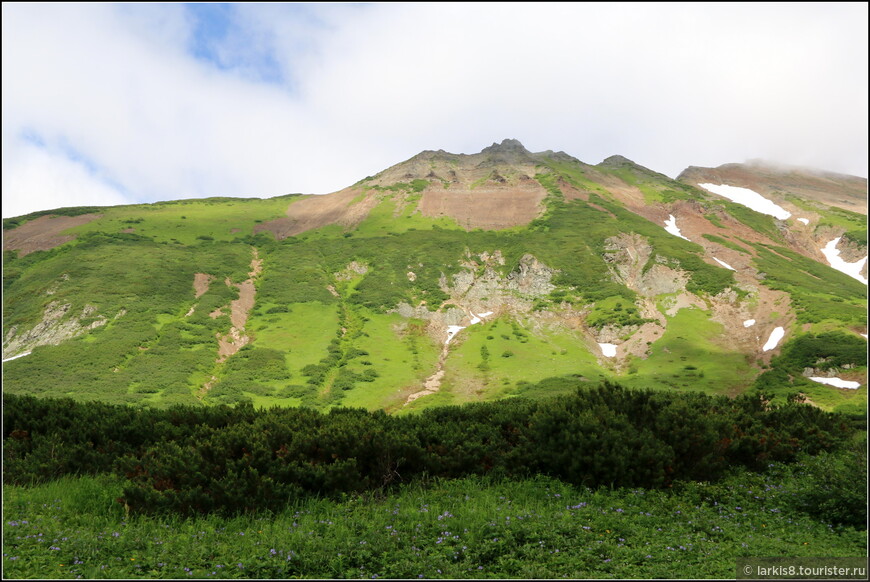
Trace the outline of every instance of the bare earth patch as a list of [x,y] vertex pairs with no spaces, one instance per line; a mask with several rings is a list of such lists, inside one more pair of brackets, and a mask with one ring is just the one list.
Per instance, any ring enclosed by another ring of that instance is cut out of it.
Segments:
[[478,228],[489,230],[506,228],[527,224],[540,215],[543,209],[542,203],[547,193],[537,182],[525,182],[513,186],[466,189],[434,187],[425,189],[418,208],[423,216],[432,218],[449,217],[457,221],[460,225],[468,230]]
[[[260,259],[256,248],[252,248],[253,257],[251,263],[251,269],[248,279],[236,286],[239,291],[239,297],[230,303],[230,315],[232,326],[230,330],[226,335],[216,334],[219,343],[217,363],[221,363],[250,342],[251,338],[245,334],[245,327],[250,311],[254,307],[256,291],[254,280],[262,271],[262,259]],[[234,286],[229,278],[224,281],[229,286]]]
[[68,229],[85,224],[101,217],[101,214],[85,214],[77,216],[43,216],[25,223],[18,227],[3,233],[3,250],[19,250],[19,256],[24,256],[35,251],[52,249],[74,239],[75,235],[62,235],[61,233]]
[[196,273],[194,277],[194,282],[195,298],[198,298],[208,291],[210,283],[215,278],[210,275],[202,273]]
[[[307,231],[333,224],[337,224],[347,227],[353,227],[363,220],[379,201],[374,192],[364,194],[361,189],[352,187],[332,194],[307,196],[291,203],[284,217],[255,225],[253,230],[254,234],[264,231],[273,233],[278,240],[297,235]],[[352,204],[360,195],[365,197]]]

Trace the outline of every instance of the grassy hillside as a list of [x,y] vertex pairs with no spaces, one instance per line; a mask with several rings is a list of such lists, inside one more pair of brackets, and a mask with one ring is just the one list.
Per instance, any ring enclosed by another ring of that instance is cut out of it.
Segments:
[[[506,398],[547,377],[572,374],[596,381],[612,377],[632,386],[735,394],[752,387],[763,366],[760,356],[725,340],[713,298],[730,288],[739,301],[755,301],[751,288],[737,281],[734,272],[712,263],[703,245],[668,234],[661,225],[626,209],[607,179],[640,189],[651,208],[674,203],[694,204],[715,230],[698,241],[745,254],[762,277],[757,284],[789,294],[797,322],[811,327],[789,329],[788,342],[804,333],[837,330],[852,333],[866,324],[866,286],[787,247],[772,219],[732,203],[710,200],[703,192],[619,158],[592,168],[564,156],[540,157],[534,178],[547,192],[539,217],[526,226],[495,231],[467,230],[450,217],[424,218],[416,207],[429,188],[448,190],[450,183],[426,178],[382,186],[363,181],[351,206],[374,194],[378,202],[357,226],[328,225],[279,240],[270,232],[254,233],[255,227],[280,217],[301,198],[289,195],[266,200],[217,198],[95,209],[101,217],[69,230],[75,241],[20,257],[13,251],[4,254],[4,358],[32,350],[30,355],[4,363],[4,389],[9,392],[158,406],[174,404],[253,402],[262,406],[312,406],[324,409],[345,405],[396,411],[443,403]],[[643,303],[660,303],[667,296],[640,297],[637,285],[615,278],[613,239],[619,234],[632,235],[649,247],[649,258],[634,276],[641,277],[660,264],[686,276],[684,293],[696,307],[667,315],[645,355],[611,361],[601,357],[596,336],[614,325],[624,341],[651,319],[640,316]],[[485,323],[463,329],[441,358],[450,308],[471,318],[474,309],[496,311]],[[240,329],[232,322],[232,305],[241,301],[239,287],[249,276],[255,251],[263,268],[252,280],[256,294]],[[510,286],[523,275],[528,255],[552,272],[547,293]],[[856,404],[855,393],[815,386],[813,401],[827,408]],[[746,242],[714,225],[729,216],[767,242]],[[440,390],[405,407],[405,400],[443,366]],[[461,294],[454,280],[488,281],[495,296]],[[825,216],[851,233],[860,227],[853,212],[826,210]],[[6,350],[8,340],[28,335],[41,337],[42,346],[28,347]],[[229,358],[218,354],[233,333],[241,337]],[[202,295],[196,296],[195,277],[207,277],[210,282]],[[36,218],[39,213],[6,221],[13,228]],[[586,194],[566,201],[563,186]],[[417,311],[413,317],[396,313],[402,303]],[[855,361],[850,370],[866,373],[866,362]]]

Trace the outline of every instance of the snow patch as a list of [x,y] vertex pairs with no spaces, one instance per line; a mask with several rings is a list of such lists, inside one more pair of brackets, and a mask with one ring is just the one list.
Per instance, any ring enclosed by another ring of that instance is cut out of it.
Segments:
[[820,383],[833,386],[839,388],[857,389],[861,386],[859,382],[842,380],[842,379],[835,377],[831,378],[821,377],[809,377],[810,380]]
[[615,357],[617,352],[617,345],[608,343],[599,343],[602,353],[606,357]]
[[713,257],[714,260],[727,269],[734,271],[735,271],[735,269],[723,261],[722,261],[717,258]]
[[462,326],[451,325],[453,326],[448,326],[447,331],[447,338],[444,345],[450,344],[449,343],[458,332],[466,328]]
[[[445,341],[445,345],[449,344],[458,332],[465,328],[465,326],[452,325],[447,327],[447,337]],[[493,312],[487,312],[475,315],[472,311],[471,313],[471,319],[469,325],[473,325],[480,322],[484,318],[489,316],[493,314]]]
[[33,352],[29,351],[26,351],[28,352],[21,353],[6,359],[1,360],[3,363],[23,357],[30,355]]
[[766,343],[763,347],[763,351],[769,351],[775,348],[783,337],[785,332],[783,327],[776,327],[771,333]]
[[472,317],[470,324],[471,325],[478,323],[484,318],[490,315],[494,312],[487,312],[476,315],[473,313],[471,313]]
[[682,235],[679,229],[676,225],[676,220],[674,216],[670,213],[669,219],[665,221],[665,230],[669,233],[684,239],[689,241],[689,239]]
[[790,217],[791,213],[754,191],[747,188],[738,187],[726,185],[718,185],[706,183],[698,185],[709,191],[722,196],[734,202],[741,204],[761,213],[773,216],[778,219],[784,220]]
[[750,319],[743,322],[743,326],[746,328],[753,326],[756,322],[756,320],[752,319]]
[[797,218],[797,221],[801,222],[805,225],[808,225],[809,223],[809,219],[805,218]]
[[828,243],[821,251],[825,256],[831,267],[860,281],[866,285],[869,281],[861,275],[860,272],[864,266],[868,258],[866,257],[854,263],[848,263],[839,257],[840,252],[836,247],[839,242],[841,237],[837,237]]

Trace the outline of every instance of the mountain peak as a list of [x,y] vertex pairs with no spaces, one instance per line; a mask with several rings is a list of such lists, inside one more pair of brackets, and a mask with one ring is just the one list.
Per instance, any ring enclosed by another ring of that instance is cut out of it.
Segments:
[[505,139],[499,144],[494,142],[491,146],[484,148],[480,153],[517,153],[528,154],[530,153],[519,140],[513,139]]
[[633,161],[620,155],[612,155],[602,161],[599,165],[607,167],[617,167],[627,165],[637,165]]

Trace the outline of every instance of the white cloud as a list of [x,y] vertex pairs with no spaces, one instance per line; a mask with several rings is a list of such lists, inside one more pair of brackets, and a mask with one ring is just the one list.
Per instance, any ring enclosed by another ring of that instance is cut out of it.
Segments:
[[[562,150],[592,164],[616,152],[672,177],[689,165],[711,165],[763,158],[867,176],[867,7],[863,4],[664,4],[504,3],[494,10],[490,4],[298,4],[235,5],[233,31],[213,47],[221,62],[239,65],[223,69],[189,53],[195,22],[182,4],[4,4],[3,9],[3,144],[16,149],[21,132],[34,132],[49,144],[64,142],[94,164],[100,175],[140,201],[214,195],[275,195],[290,192],[323,193],[336,190],[430,148],[469,154],[505,137],[519,138],[530,150]],[[257,78],[257,54],[273,60],[283,82],[269,83]],[[4,174],[22,159],[3,147]],[[5,188],[3,197],[24,195]]]
[[84,166],[60,154],[52,154],[42,148],[21,141],[10,146],[14,153],[14,157],[2,174],[3,208],[3,217],[19,216],[40,210],[64,207],[79,206],[109,206],[132,203],[124,194],[102,181]]

